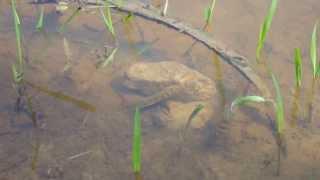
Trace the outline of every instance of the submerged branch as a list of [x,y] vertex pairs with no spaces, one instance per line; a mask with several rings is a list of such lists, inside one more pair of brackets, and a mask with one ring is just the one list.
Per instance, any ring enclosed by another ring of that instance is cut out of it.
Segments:
[[[125,1],[127,2],[120,5],[122,6],[118,6],[114,0],[108,0],[113,6],[114,9],[124,12],[131,13],[149,20],[165,25],[191,37],[200,42],[216,53],[226,62],[235,68],[251,82],[258,88],[265,97],[269,97],[270,93],[267,87],[258,75],[253,70],[249,65],[247,58],[229,49],[221,43],[220,43],[213,39],[204,32],[198,29],[197,29],[186,23],[167,16],[162,16],[161,11],[149,5],[139,2]],[[103,0],[86,0],[90,3],[95,3],[103,5]]]

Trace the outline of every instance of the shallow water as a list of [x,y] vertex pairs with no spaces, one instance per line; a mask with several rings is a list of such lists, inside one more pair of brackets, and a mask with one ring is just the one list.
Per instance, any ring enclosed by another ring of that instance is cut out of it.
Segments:
[[[15,112],[15,104],[18,97],[12,81],[11,65],[16,59],[16,44],[9,1],[0,1],[0,89],[0,179],[134,179],[131,169],[132,111],[128,106],[128,102],[140,96],[133,97],[130,91],[120,91],[115,80],[131,65],[139,61],[152,62],[170,60],[182,63],[214,80],[218,91],[214,108],[215,115],[201,129],[189,129],[184,142],[179,137],[179,130],[166,126],[151,118],[161,106],[156,105],[145,110],[142,114],[143,141],[142,160],[142,179],[225,179],[229,180],[268,179],[320,179],[320,158],[319,85],[315,84],[313,97],[310,96],[312,83],[311,67],[309,59],[309,45],[313,25],[320,16],[320,3],[316,0],[281,0],[270,31],[267,38],[263,57],[279,80],[285,104],[286,122],[285,136],[287,148],[287,156],[281,155],[280,176],[276,175],[278,166],[277,147],[271,124],[275,116],[271,108],[260,105],[237,108],[232,116],[229,112],[230,103],[238,96],[246,94],[258,94],[257,90],[229,65],[221,62],[211,51],[199,43],[195,45],[190,53],[185,53],[194,41],[190,38],[164,26],[136,17],[129,23],[122,23],[121,19],[126,15],[113,10],[113,19],[115,23],[116,41],[106,29],[98,11],[82,12],[68,25],[63,33],[57,33],[59,28],[72,12],[72,8],[61,14],[55,13],[55,4],[45,4],[45,22],[44,31],[36,32],[35,28],[39,7],[21,1],[18,6],[23,28],[23,44],[26,63],[25,71],[26,93],[24,100],[30,99],[34,115],[25,107],[19,112]],[[255,61],[255,49],[260,25],[267,10],[269,1],[237,0],[217,1],[214,18],[208,33],[215,39],[249,58],[252,65],[273,92],[272,83],[263,66]],[[210,2],[185,0],[170,2],[168,15],[187,22],[198,28],[203,26],[203,10]],[[293,49],[300,46],[303,56],[303,85],[298,97],[295,92],[294,80]],[[114,47],[119,47],[113,62],[106,67],[97,69],[96,65]],[[36,119],[38,128],[34,128],[32,117]]]

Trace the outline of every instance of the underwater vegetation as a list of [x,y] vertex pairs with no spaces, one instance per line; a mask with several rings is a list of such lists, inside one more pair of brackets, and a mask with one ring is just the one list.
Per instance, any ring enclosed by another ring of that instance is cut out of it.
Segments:
[[316,79],[316,77],[320,75],[319,73],[320,73],[319,67],[320,69],[320,63],[318,62],[317,49],[317,24],[318,24],[317,22],[314,26],[311,38],[310,49],[310,58],[312,66],[313,74],[313,78]]
[[[18,96],[17,104],[19,105],[22,97],[26,98],[27,109],[32,113],[36,113],[32,106],[32,99],[25,95],[25,91],[26,85],[46,94],[61,100],[67,101],[91,112],[97,111],[94,106],[88,103],[66,95],[57,91],[52,91],[42,87],[33,84],[24,79],[24,73],[25,63],[23,55],[21,21],[18,14],[15,0],[11,0],[11,4],[17,48],[16,52],[17,60],[12,65],[12,74]],[[285,150],[286,146],[284,136],[286,125],[285,110],[285,105],[277,76],[272,72],[272,68],[268,67],[268,76],[272,81],[275,97],[266,97],[255,95],[251,95],[239,97],[232,101],[231,108],[232,112],[236,106],[244,105],[248,103],[262,103],[271,106],[274,113],[274,128],[272,129],[278,149],[278,162],[277,175],[280,175],[280,156]],[[141,115],[141,110],[138,106],[134,111],[133,126],[132,148],[131,150],[132,170],[135,175],[136,179],[141,179],[142,154]],[[256,51],[256,58],[259,62],[261,58],[261,51],[263,50],[267,35],[270,30],[273,18],[277,8],[278,0],[272,0],[269,10],[260,28]],[[320,75],[320,64],[318,60],[317,49],[317,29],[318,23],[315,23],[311,36],[310,49],[310,56],[313,80],[314,82]],[[104,1],[104,7],[99,9],[100,14],[105,27],[111,34],[116,42],[116,35],[110,7],[111,8],[108,1]],[[295,88],[299,88],[303,85],[302,78],[302,57],[300,48],[294,48],[294,55]],[[117,42],[116,45],[108,56],[104,56],[104,59],[96,64],[96,68],[106,67],[113,62],[115,54],[118,52]],[[203,105],[198,105],[190,114],[182,134],[183,139],[187,131],[195,116],[203,109]],[[63,37],[63,44],[67,62],[64,71],[66,71],[72,66],[70,48],[67,39]],[[210,5],[205,10],[205,21],[207,25],[212,22],[216,0],[212,0]],[[62,33],[70,22],[80,13],[82,7],[79,7],[63,22],[58,31]],[[35,28],[36,30],[41,31],[44,27],[44,7],[41,7],[38,19]],[[36,169],[39,148],[37,143],[32,162],[32,169]],[[168,4],[168,0],[166,0],[162,12],[163,17],[167,14]],[[133,17],[133,13],[129,13],[123,19],[125,24]],[[311,97],[309,107],[310,115],[312,112],[312,103],[313,99]],[[37,128],[37,121],[33,117],[33,124]],[[312,95],[315,93],[313,89]]]
[[104,7],[104,12],[101,8],[100,10],[101,16],[102,14],[103,21],[106,27],[110,32],[113,36],[114,38],[115,36],[115,34],[113,25],[112,18],[109,5],[107,1],[105,1],[104,3],[105,9]]
[[296,87],[301,87],[302,79],[302,59],[301,52],[300,48],[295,48],[294,55],[295,53],[294,57],[295,71],[295,77]]
[[40,12],[38,20],[36,25],[36,29],[39,31],[43,29],[44,19],[44,8],[42,5],[40,8]]
[[140,176],[141,168],[141,114],[140,109],[138,106],[135,110],[134,117],[133,135],[132,148],[132,168],[136,178]]
[[273,17],[276,11],[278,0],[272,0],[267,16],[266,15],[265,19],[260,28],[258,43],[256,50],[256,58],[258,62],[260,60],[261,52],[264,46],[264,43],[266,39],[267,34],[270,29]]
[[205,15],[205,20],[207,24],[210,24],[212,20],[214,13],[214,9],[216,2],[216,0],[212,0],[211,3],[211,5],[207,7],[206,8],[204,13]]
[[13,16],[14,26],[16,38],[17,52],[17,60],[16,62],[12,64],[12,68],[13,78],[15,83],[19,84],[23,81],[24,69],[24,64],[22,47],[22,43],[21,26],[21,22],[18,13],[16,9],[16,2],[15,0],[11,0],[11,5]]

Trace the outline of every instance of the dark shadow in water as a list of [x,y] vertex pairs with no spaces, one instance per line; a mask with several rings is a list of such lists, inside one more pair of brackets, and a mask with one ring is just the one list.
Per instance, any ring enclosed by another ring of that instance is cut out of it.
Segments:
[[[15,89],[17,93],[17,98],[14,107],[15,112],[18,114],[20,113],[24,113],[28,115],[32,122],[32,127],[36,128],[39,127],[39,119],[38,112],[35,110],[33,102],[32,97],[27,91],[27,87],[25,86],[24,82],[20,82],[22,83],[16,84]],[[15,122],[16,121],[11,121],[12,124],[10,125],[14,126],[16,125]]]
[[59,100],[73,104],[78,107],[82,109],[90,112],[94,112],[96,111],[96,107],[94,105],[90,104],[85,101],[75,98],[71,96],[69,96],[61,92],[49,90],[48,88],[37,85],[30,82],[26,82],[27,85],[34,89],[38,91],[46,94]]
[[314,98],[317,82],[317,80],[315,79],[313,79],[311,88],[310,89],[311,92],[307,94],[307,116],[305,121],[306,121],[308,127],[312,127],[313,121],[313,107],[314,109],[313,104]]
[[297,126],[298,118],[299,118],[300,106],[301,101],[300,100],[301,89],[300,87],[296,87],[294,91],[292,106],[291,111],[291,119],[290,123],[291,127],[295,127]]

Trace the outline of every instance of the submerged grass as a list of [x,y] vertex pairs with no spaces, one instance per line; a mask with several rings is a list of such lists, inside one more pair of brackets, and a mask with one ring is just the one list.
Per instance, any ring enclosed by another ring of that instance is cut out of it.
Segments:
[[212,20],[214,12],[214,8],[215,6],[216,0],[212,0],[210,6],[206,7],[204,14],[205,12],[205,18],[206,24],[210,24]]
[[39,31],[43,29],[44,15],[44,6],[41,6],[40,8],[40,12],[36,27],[37,30]]
[[17,64],[15,63],[12,64],[12,70],[13,76],[15,83],[21,83],[23,79],[24,69],[24,64],[22,52],[22,45],[21,26],[21,22],[18,13],[16,9],[16,2],[15,0],[11,0],[11,5],[13,17],[14,24],[15,30],[16,39],[17,49],[17,55],[18,61],[17,59]]
[[283,98],[281,94],[280,87],[278,81],[272,72],[270,70],[270,74],[272,79],[273,85],[275,89],[276,95],[275,99],[270,99],[270,100],[263,98],[265,97],[257,96],[248,96],[240,97],[236,98],[232,103],[231,108],[232,111],[233,106],[237,105],[241,105],[250,102],[264,102],[262,103],[270,102],[273,104],[273,108],[275,112],[276,117],[275,124],[275,131],[274,135],[278,150],[277,153],[278,160],[277,158],[277,164],[276,175],[278,176],[280,175],[281,159],[281,154],[287,155],[286,141],[283,135],[285,122],[284,119],[284,109]]
[[313,78],[316,79],[316,77],[320,75],[319,73],[320,73],[318,69],[319,67],[319,65],[317,61],[317,24],[319,23],[315,23],[312,34],[311,38],[310,49],[310,56],[313,72]]
[[67,19],[64,23],[60,26],[59,31],[61,34],[65,29],[66,25],[70,23],[72,19],[73,20],[76,16],[76,14],[77,16],[82,8],[80,7],[78,7]]
[[106,28],[110,31],[114,38],[115,35],[112,19],[109,5],[107,1],[105,1],[104,4],[104,11],[100,9],[100,12],[102,16],[104,24],[105,24]]
[[180,133],[182,141],[184,144],[184,142],[187,138],[186,139],[187,132],[194,118],[201,112],[204,107],[204,105],[200,104],[198,104],[193,110],[189,116],[187,120],[187,122],[185,126],[181,131],[181,135]]
[[137,174],[140,173],[141,169],[141,116],[140,109],[138,106],[135,111],[134,118],[133,138],[132,156],[132,162],[133,172]]
[[231,105],[231,112],[235,106],[243,105],[250,102],[259,103],[268,103],[272,102],[276,117],[275,126],[276,132],[277,134],[281,134],[283,133],[285,121],[284,120],[284,109],[283,100],[280,89],[279,84],[275,76],[271,73],[272,82],[276,92],[276,98],[274,99],[267,99],[263,97],[259,96],[245,96],[239,97],[234,100]]
[[264,20],[264,21],[260,28],[259,37],[258,43],[256,51],[256,58],[258,62],[260,60],[261,52],[262,48],[263,50],[265,39],[267,34],[270,29],[270,28],[272,21],[274,15],[277,7],[277,4],[278,0],[272,0],[271,5],[270,5],[268,13]]
[[109,55],[103,58],[105,59],[97,63],[96,68],[102,68],[108,65],[113,62],[114,58],[115,55],[118,49],[119,48],[114,48],[110,54],[111,55]]
[[263,97],[259,96],[241,96],[243,97],[239,97],[234,100],[231,105],[231,111],[233,111],[233,109],[235,106],[244,105],[248,103],[253,103],[251,102],[258,103],[264,103],[269,102],[271,101]]
[[295,66],[295,77],[296,87],[301,87],[302,77],[302,59],[301,52],[300,48],[295,48],[294,62]]
[[276,129],[278,134],[282,134],[284,127],[285,122],[284,121],[284,111],[283,96],[282,98],[280,87],[278,81],[274,75],[275,74],[271,73],[272,80],[276,93],[276,97],[274,106],[276,114]]

